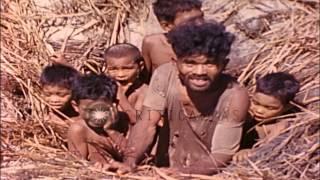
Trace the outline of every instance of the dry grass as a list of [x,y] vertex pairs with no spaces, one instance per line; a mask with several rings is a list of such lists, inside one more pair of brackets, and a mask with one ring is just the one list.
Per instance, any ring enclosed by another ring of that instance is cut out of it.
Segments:
[[[95,71],[100,71],[98,67],[103,49],[116,42],[122,42],[126,28],[126,20],[137,20],[143,6],[140,0],[126,0],[98,1],[90,0],[70,1],[72,6],[57,4],[56,8],[48,13],[40,12],[30,0],[14,1],[5,0],[1,5],[1,96],[7,108],[10,108],[17,118],[2,118],[1,127],[1,179],[61,179],[65,178],[76,179],[209,179],[227,178],[232,179],[315,179],[319,173],[320,160],[319,149],[319,88],[320,84],[319,69],[319,29],[318,2],[311,2],[295,1],[291,11],[278,13],[269,18],[271,28],[255,40],[264,43],[263,47],[253,54],[255,55],[244,69],[238,79],[252,91],[255,83],[255,78],[270,72],[285,71],[294,74],[301,83],[302,87],[297,98],[297,102],[305,107],[298,107],[303,111],[294,118],[286,119],[292,125],[279,136],[264,142],[256,149],[256,153],[246,161],[238,164],[231,164],[223,173],[223,177],[179,174],[169,175],[154,167],[142,166],[137,172],[125,176],[121,176],[110,172],[104,172],[94,168],[90,163],[76,159],[66,152],[66,147],[60,134],[61,128],[51,124],[43,123],[46,103],[42,100],[39,88],[38,79],[43,66],[51,62],[51,56],[58,53],[64,53],[67,61],[81,71],[88,69]],[[53,26],[58,22],[65,25],[71,24],[76,27],[75,31],[62,41],[53,41],[46,37],[47,27]],[[89,37],[86,41],[73,40],[72,35],[85,33]],[[93,36],[93,32],[97,31],[104,28],[104,33]],[[72,20],[80,23],[72,24]]]

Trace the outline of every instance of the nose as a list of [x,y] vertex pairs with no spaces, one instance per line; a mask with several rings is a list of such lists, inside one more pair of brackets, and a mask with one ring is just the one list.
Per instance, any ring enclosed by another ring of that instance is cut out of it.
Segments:
[[206,73],[206,67],[205,69],[204,65],[200,64],[195,67],[195,72],[194,73],[198,75],[202,75]]
[[125,74],[123,70],[118,70],[117,75],[117,77],[123,77]]
[[264,113],[264,112],[263,108],[258,106],[257,108],[256,106],[256,113],[260,114],[260,115]]

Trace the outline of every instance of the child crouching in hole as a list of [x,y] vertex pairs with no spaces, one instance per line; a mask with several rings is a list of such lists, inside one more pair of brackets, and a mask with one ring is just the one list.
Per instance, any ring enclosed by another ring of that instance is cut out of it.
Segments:
[[144,62],[143,58],[138,48],[132,44],[126,43],[122,43],[120,44],[116,44],[112,46],[105,50],[104,56],[106,67],[106,73],[116,80],[118,87],[117,99],[118,101],[118,108],[120,112],[120,117],[128,119],[130,124],[135,124],[137,117],[137,111],[140,111],[142,108],[142,104],[147,87],[146,81],[147,77],[147,73],[145,69]]
[[[299,89],[299,82],[291,75],[283,72],[274,73],[268,74],[257,81],[256,89],[251,99],[249,111],[249,116],[245,124],[244,123],[244,128],[241,145],[241,150],[233,156],[233,161],[241,161],[247,158],[251,154],[252,150],[250,149],[257,141],[259,139],[269,138],[270,139],[280,134],[283,129],[287,128],[287,122],[278,120],[274,117],[276,117],[281,115],[291,113],[288,111],[292,110],[292,106],[289,104],[294,98]],[[273,118],[275,118],[274,120],[268,120]]]
[[117,89],[115,81],[105,75],[88,74],[81,77],[77,80],[73,88],[73,94],[72,105],[79,114],[79,116],[75,118],[75,122],[70,127],[68,131],[68,145],[69,151],[73,153],[77,156],[84,159],[95,162],[107,168],[122,160],[122,154],[126,145],[126,140],[122,134],[116,130],[119,122],[117,111],[115,104]]
[[40,76],[40,85],[42,90],[42,94],[45,101],[50,105],[49,114],[46,118],[48,122],[67,127],[71,122],[65,117],[73,117],[79,115],[75,111],[71,105],[72,91],[73,82],[80,76],[79,72],[75,69],[70,66],[65,65],[61,64],[53,64],[45,67],[42,72]]

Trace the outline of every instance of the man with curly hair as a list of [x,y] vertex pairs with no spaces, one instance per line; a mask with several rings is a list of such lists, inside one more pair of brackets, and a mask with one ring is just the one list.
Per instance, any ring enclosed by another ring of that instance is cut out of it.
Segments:
[[[162,65],[156,69],[152,77],[151,82],[144,101],[142,113],[137,123],[133,128],[129,137],[127,149],[124,159],[128,169],[119,169],[120,172],[134,169],[135,165],[140,161],[152,142],[156,131],[156,126],[161,117],[165,117],[168,129],[167,139],[167,146],[165,154],[161,156],[163,162],[167,157],[169,170],[176,170],[185,173],[212,174],[217,173],[218,169],[230,161],[239,148],[242,130],[242,125],[245,119],[249,104],[247,90],[239,85],[233,78],[222,72],[227,64],[228,60],[226,57],[230,51],[230,47],[234,38],[232,34],[226,32],[223,25],[215,23],[207,23],[198,24],[194,22],[190,22],[174,29],[168,33],[168,39],[172,46],[174,51],[177,56],[177,60]],[[163,149],[166,144],[160,141],[161,153],[163,153]]]
[[175,58],[175,54],[173,51],[171,46],[168,42],[166,35],[166,33],[172,29],[172,28],[185,23],[189,21],[203,22],[203,13],[201,10],[201,2],[198,0],[159,0],[153,4],[153,9],[156,16],[161,26],[165,33],[161,33],[153,34],[147,36],[143,39],[142,48],[142,52],[145,62],[147,70],[151,73],[160,65],[170,61]]

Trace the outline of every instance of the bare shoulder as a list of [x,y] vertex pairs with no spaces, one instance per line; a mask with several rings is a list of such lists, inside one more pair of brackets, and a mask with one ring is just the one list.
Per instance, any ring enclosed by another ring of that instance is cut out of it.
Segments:
[[151,34],[144,37],[143,40],[144,43],[150,44],[155,43],[160,41],[158,40],[162,40],[165,39],[165,35],[162,33],[158,33],[156,34]]
[[143,38],[143,46],[154,47],[156,46],[166,44],[163,42],[166,42],[166,38],[164,34],[160,33],[158,34],[152,34],[148,35]]
[[82,133],[81,134],[86,132],[88,128],[83,120],[77,119],[79,120],[77,120],[71,124],[68,131],[70,132],[68,133],[74,133],[78,134]]
[[231,100],[238,101],[249,101],[249,97],[247,88],[246,88],[242,86],[236,82],[232,82],[232,83],[229,88],[226,89],[225,94],[231,98]]

